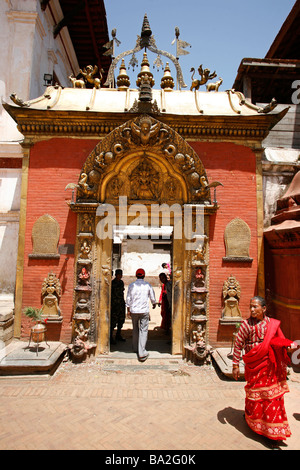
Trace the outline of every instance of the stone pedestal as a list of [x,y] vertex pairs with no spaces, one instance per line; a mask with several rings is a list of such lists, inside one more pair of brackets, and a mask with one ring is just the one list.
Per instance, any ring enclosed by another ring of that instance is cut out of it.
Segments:
[[0,298],[0,349],[5,346],[9,344],[13,339],[14,325],[14,321],[13,302],[10,301],[10,299],[6,299],[2,300]]
[[11,310],[11,312],[4,314],[0,314],[0,344],[4,343],[4,345],[6,345],[10,343],[13,337],[13,313]]

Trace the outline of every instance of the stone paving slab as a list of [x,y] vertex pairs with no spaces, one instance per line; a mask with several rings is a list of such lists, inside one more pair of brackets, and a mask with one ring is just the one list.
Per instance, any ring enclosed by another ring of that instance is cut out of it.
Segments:
[[1,349],[0,350],[0,375],[20,375],[46,373],[52,373],[53,369],[57,366],[58,362],[62,357],[67,346],[60,342],[43,342],[38,345],[31,343],[28,347],[28,342],[20,341],[15,340],[7,346]]
[[[228,377],[232,377],[232,357],[231,350],[228,348],[218,348],[212,351],[212,356],[218,366],[223,374]],[[242,360],[240,362],[240,377],[243,378],[245,373],[244,368],[244,364]]]

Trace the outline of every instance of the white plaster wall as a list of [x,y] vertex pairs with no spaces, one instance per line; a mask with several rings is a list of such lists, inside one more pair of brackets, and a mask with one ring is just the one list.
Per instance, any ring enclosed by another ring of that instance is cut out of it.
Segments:
[[276,211],[277,203],[278,199],[283,196],[292,177],[292,174],[285,176],[278,174],[270,174],[263,176],[264,209],[264,228],[268,227],[271,223],[271,219],[274,215]]
[[17,251],[18,243],[18,228],[19,226],[18,221],[14,222],[0,220],[0,267],[1,265],[0,274],[0,294],[7,293],[14,293],[16,273]]
[[170,251],[154,250],[152,240],[141,240],[143,239],[131,240],[129,239],[123,242],[122,248],[121,267],[124,276],[135,276],[136,270],[139,268],[144,268],[147,277],[158,277],[162,270],[162,263],[170,263]]
[[[0,146],[0,158],[22,158],[23,154],[20,144],[24,137],[17,129],[16,124],[2,106],[2,100],[12,105],[10,96],[13,92],[24,102],[41,96],[46,90],[43,78],[44,74],[55,72],[62,86],[71,86],[68,77],[71,73],[78,74],[79,65],[66,27],[55,40],[53,34],[53,26],[63,18],[59,0],[51,0],[51,13],[49,8],[42,12],[39,0],[0,0]],[[21,170],[1,169],[0,175],[0,302],[5,293],[14,293],[18,239],[18,226],[20,202]]]
[[262,163],[263,167],[263,187],[264,209],[264,227],[267,228],[271,223],[272,218],[275,214],[277,206],[277,200],[283,196],[292,180],[296,172],[300,170],[300,150],[292,148],[276,147],[269,147],[264,149],[264,158]]
[[19,219],[20,194],[21,188],[21,169],[1,169],[0,172],[0,267],[0,293],[13,293],[15,284],[18,241]]
[[5,213],[11,211],[18,211],[20,206],[21,177],[21,169],[0,169],[0,213]]
[[136,271],[138,268],[142,268],[145,270],[146,276],[158,276],[162,271],[161,265],[163,262],[170,263],[170,255],[167,254],[165,255],[154,253],[142,253],[133,252],[129,253],[124,253],[122,257],[122,261],[121,268],[123,270],[123,274],[127,276],[135,276]]

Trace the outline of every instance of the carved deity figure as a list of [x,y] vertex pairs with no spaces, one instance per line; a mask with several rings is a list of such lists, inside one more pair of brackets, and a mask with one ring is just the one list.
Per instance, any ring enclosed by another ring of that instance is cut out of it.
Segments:
[[200,79],[194,79],[195,68],[191,68],[192,76],[192,84],[190,88],[190,91],[194,90],[192,89],[198,90],[200,86],[206,84],[208,80],[210,80],[216,77],[217,76],[216,72],[210,73],[210,70],[206,68],[204,70],[201,63],[198,69],[198,72],[201,78]]
[[202,325],[200,323],[197,327],[197,330],[194,330],[192,333],[192,338],[198,347],[201,346],[203,346],[205,343],[205,331]]
[[60,316],[59,300],[61,295],[61,286],[59,280],[53,272],[50,272],[43,282],[41,291],[43,299],[42,311],[42,315],[47,317],[49,320],[49,317],[56,317]]
[[89,259],[90,252],[91,250],[91,246],[88,242],[87,240],[84,240],[81,246],[80,251],[80,258],[85,259]]
[[116,198],[120,196],[120,192],[123,185],[122,181],[117,177],[114,177],[110,183],[110,193],[112,197]]
[[86,233],[91,233],[92,231],[92,219],[90,215],[86,213],[84,213],[81,220],[81,232]]
[[153,167],[149,161],[145,158],[133,171],[130,176],[131,188],[131,198],[134,199],[146,200],[150,199],[157,199],[158,195],[159,179],[159,174]]
[[86,342],[88,339],[88,334],[90,330],[89,328],[85,328],[83,323],[82,322],[75,328],[76,338],[76,339],[82,341],[82,342]]
[[195,278],[193,283],[192,284],[192,288],[195,289],[199,289],[204,287],[205,285],[205,276],[201,268],[197,268],[195,272]]
[[90,285],[89,278],[90,280],[90,275],[88,271],[84,266],[81,270],[81,271],[78,276],[78,280],[79,284],[83,285],[84,286],[88,286]]
[[93,88],[100,89],[101,87],[101,82],[103,74],[103,69],[101,69],[99,73],[100,75],[100,79],[95,77],[95,73],[96,75],[98,71],[98,67],[96,64],[93,68],[93,66],[90,65],[88,66],[82,70],[81,68],[80,71],[86,81],[90,83],[95,87]]
[[230,275],[226,281],[224,282],[223,289],[224,308],[222,314],[224,318],[241,317],[241,313],[239,307],[239,301],[241,293],[240,285],[234,276]]
[[138,126],[135,122],[131,122],[130,127],[123,130],[123,137],[127,139],[133,140],[138,145],[146,146],[150,144],[161,144],[166,140],[168,136],[168,132],[166,129],[162,128],[161,123],[157,122],[152,125],[151,119],[147,116],[143,116],[140,121]]
[[198,360],[202,361],[207,360],[209,348],[206,344],[205,339],[205,328],[202,324],[198,324],[197,329],[192,331],[191,344],[187,345],[185,345],[185,349],[186,349],[192,352]]
[[95,346],[94,345],[89,343],[88,336],[90,329],[91,328],[85,328],[83,322],[80,322],[75,328],[75,337],[73,343],[69,346],[70,352],[73,357],[73,358],[78,360],[83,358],[87,353],[89,349],[90,349]]

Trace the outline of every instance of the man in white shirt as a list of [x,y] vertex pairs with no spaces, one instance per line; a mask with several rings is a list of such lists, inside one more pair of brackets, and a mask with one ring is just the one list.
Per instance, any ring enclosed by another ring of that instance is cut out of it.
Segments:
[[138,355],[140,361],[144,361],[148,358],[149,354],[146,349],[146,345],[148,336],[149,316],[149,299],[155,309],[156,305],[156,300],[154,291],[152,287],[148,282],[144,281],[145,273],[144,269],[137,269],[136,274],[137,280],[129,285],[126,300],[128,315],[132,318],[133,332],[133,349]]

